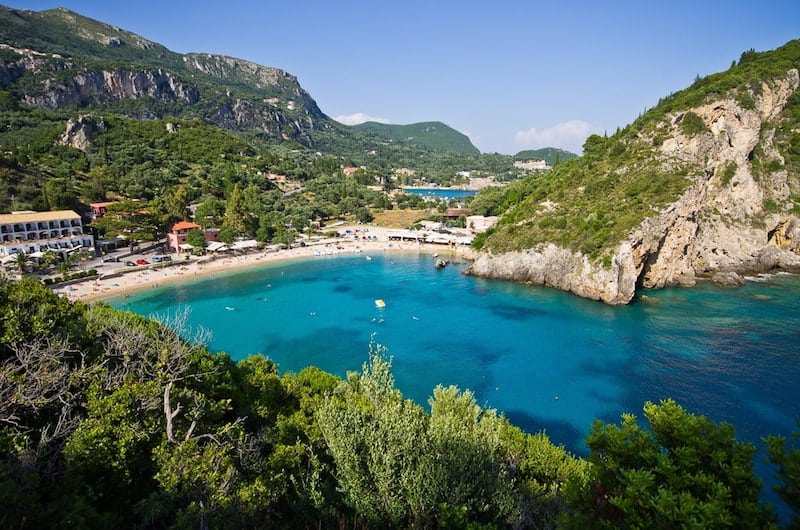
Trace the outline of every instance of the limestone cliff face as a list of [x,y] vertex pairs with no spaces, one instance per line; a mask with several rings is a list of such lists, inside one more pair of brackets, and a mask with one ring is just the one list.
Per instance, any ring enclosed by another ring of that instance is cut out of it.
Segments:
[[[483,252],[469,269],[471,274],[535,283],[563,289],[585,297],[615,304],[630,303],[639,287],[656,288],[672,285],[692,285],[698,278],[727,273],[726,281],[730,281],[731,275],[763,272],[778,269],[800,272],[800,220],[792,198],[800,195],[800,178],[784,169],[782,156],[774,141],[781,114],[789,98],[800,88],[800,74],[793,68],[781,79],[763,84],[753,92],[754,108],[743,108],[735,99],[724,99],[692,109],[705,125],[705,132],[687,136],[679,125],[688,112],[674,113],[658,126],[658,134],[668,139],[659,146],[663,167],[667,170],[679,160],[700,168],[689,187],[677,201],[647,219],[620,244],[613,256],[610,268],[591,262],[582,254],[551,246],[498,255]],[[752,163],[757,149],[761,161],[759,169]],[[647,136],[639,140],[653,143],[653,136]]]
[[220,55],[191,53],[183,56],[184,63],[189,68],[219,79],[241,83],[262,90],[266,96],[257,101],[251,99],[230,97],[228,101],[218,107],[209,119],[218,126],[230,129],[259,129],[288,138],[302,136],[306,130],[323,128],[327,126],[327,118],[318,107],[315,101],[299,84],[296,77],[279,69],[260,65],[240,59]]
[[173,104],[166,111],[159,106],[137,106],[131,112],[135,118],[162,118],[161,112],[178,115],[183,107],[191,117],[199,116],[220,127],[233,130],[259,130],[284,139],[309,140],[309,130],[329,128],[332,122],[319,108],[311,96],[300,86],[295,77],[281,70],[233,58],[208,54],[189,54],[181,57],[186,68],[179,73],[158,67],[103,69],[81,69],[69,58],[0,44],[17,55],[18,59],[11,61],[0,59],[0,90],[9,87],[22,78],[33,76],[37,81],[22,94],[22,101],[29,106],[51,110],[109,104],[128,99],[142,99]]
[[48,109],[55,109],[73,106],[81,106],[92,103],[102,103],[134,98],[146,98],[162,101],[179,101],[189,104],[197,103],[199,95],[195,88],[187,85],[174,75],[159,69],[139,71],[124,69],[109,71],[105,70],[80,73],[63,83],[46,82],[44,93],[35,95],[25,95],[24,101],[31,106]]

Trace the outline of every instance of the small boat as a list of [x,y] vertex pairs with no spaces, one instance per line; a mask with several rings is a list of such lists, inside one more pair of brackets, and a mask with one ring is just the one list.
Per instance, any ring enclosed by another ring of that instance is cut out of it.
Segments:
[[384,308],[385,306],[386,305],[384,300],[382,299],[376,299],[375,302],[376,307],[380,308]]

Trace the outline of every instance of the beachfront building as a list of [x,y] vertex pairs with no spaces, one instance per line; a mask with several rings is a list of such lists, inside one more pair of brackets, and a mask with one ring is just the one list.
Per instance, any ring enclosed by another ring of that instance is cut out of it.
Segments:
[[179,253],[193,250],[193,246],[185,242],[190,231],[196,229],[202,231],[207,242],[214,242],[218,241],[219,229],[201,229],[200,225],[187,221],[182,221],[175,224],[167,235],[166,247],[168,251],[173,251]]
[[82,248],[93,251],[93,237],[89,234],[85,234],[80,215],[70,210],[44,212],[23,212],[7,214],[0,214],[0,258],[6,258],[22,252],[34,258],[43,256],[44,251],[51,250],[67,255]]
[[470,210],[465,208],[449,208],[441,215],[446,219],[457,219],[462,216],[466,217],[470,215]]

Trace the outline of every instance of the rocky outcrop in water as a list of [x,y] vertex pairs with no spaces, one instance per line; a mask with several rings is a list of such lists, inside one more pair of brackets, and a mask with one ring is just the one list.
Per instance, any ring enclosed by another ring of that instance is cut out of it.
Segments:
[[[609,266],[593,262],[581,254],[551,245],[520,252],[500,254],[481,253],[469,270],[470,274],[546,285],[612,304],[623,304],[632,301],[638,288],[657,288],[673,285],[693,285],[698,278],[715,278],[727,284],[736,283],[733,276],[777,270],[800,271],[800,219],[793,201],[798,191],[798,176],[789,174],[774,140],[784,107],[800,86],[798,69],[790,69],[782,79],[763,84],[752,92],[754,108],[743,108],[735,99],[723,99],[692,109],[706,126],[705,132],[688,136],[681,130],[680,123],[686,112],[673,113],[659,126],[658,134],[667,139],[660,144],[660,154],[666,169],[677,161],[688,162],[702,169],[691,185],[676,202],[647,219],[618,246]],[[761,169],[756,168],[753,163],[755,150],[760,150]],[[653,136],[639,138],[645,142],[653,142]]]

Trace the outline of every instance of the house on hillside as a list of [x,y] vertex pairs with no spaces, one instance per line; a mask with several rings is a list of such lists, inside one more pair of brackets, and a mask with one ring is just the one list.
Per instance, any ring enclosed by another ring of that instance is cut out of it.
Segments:
[[528,160],[526,161],[515,161],[513,165],[519,169],[530,171],[540,171],[547,170],[551,169],[544,160]]
[[93,219],[102,218],[106,214],[108,206],[115,204],[118,201],[110,201],[106,202],[102,202],[90,203],[89,208],[87,215],[89,219]]
[[200,225],[187,221],[182,221],[175,224],[167,235],[166,250],[179,253],[186,251],[192,250],[191,246],[186,243],[187,236],[190,231],[195,229],[202,230],[204,236],[207,242],[214,242],[218,241],[219,229],[201,229]]

